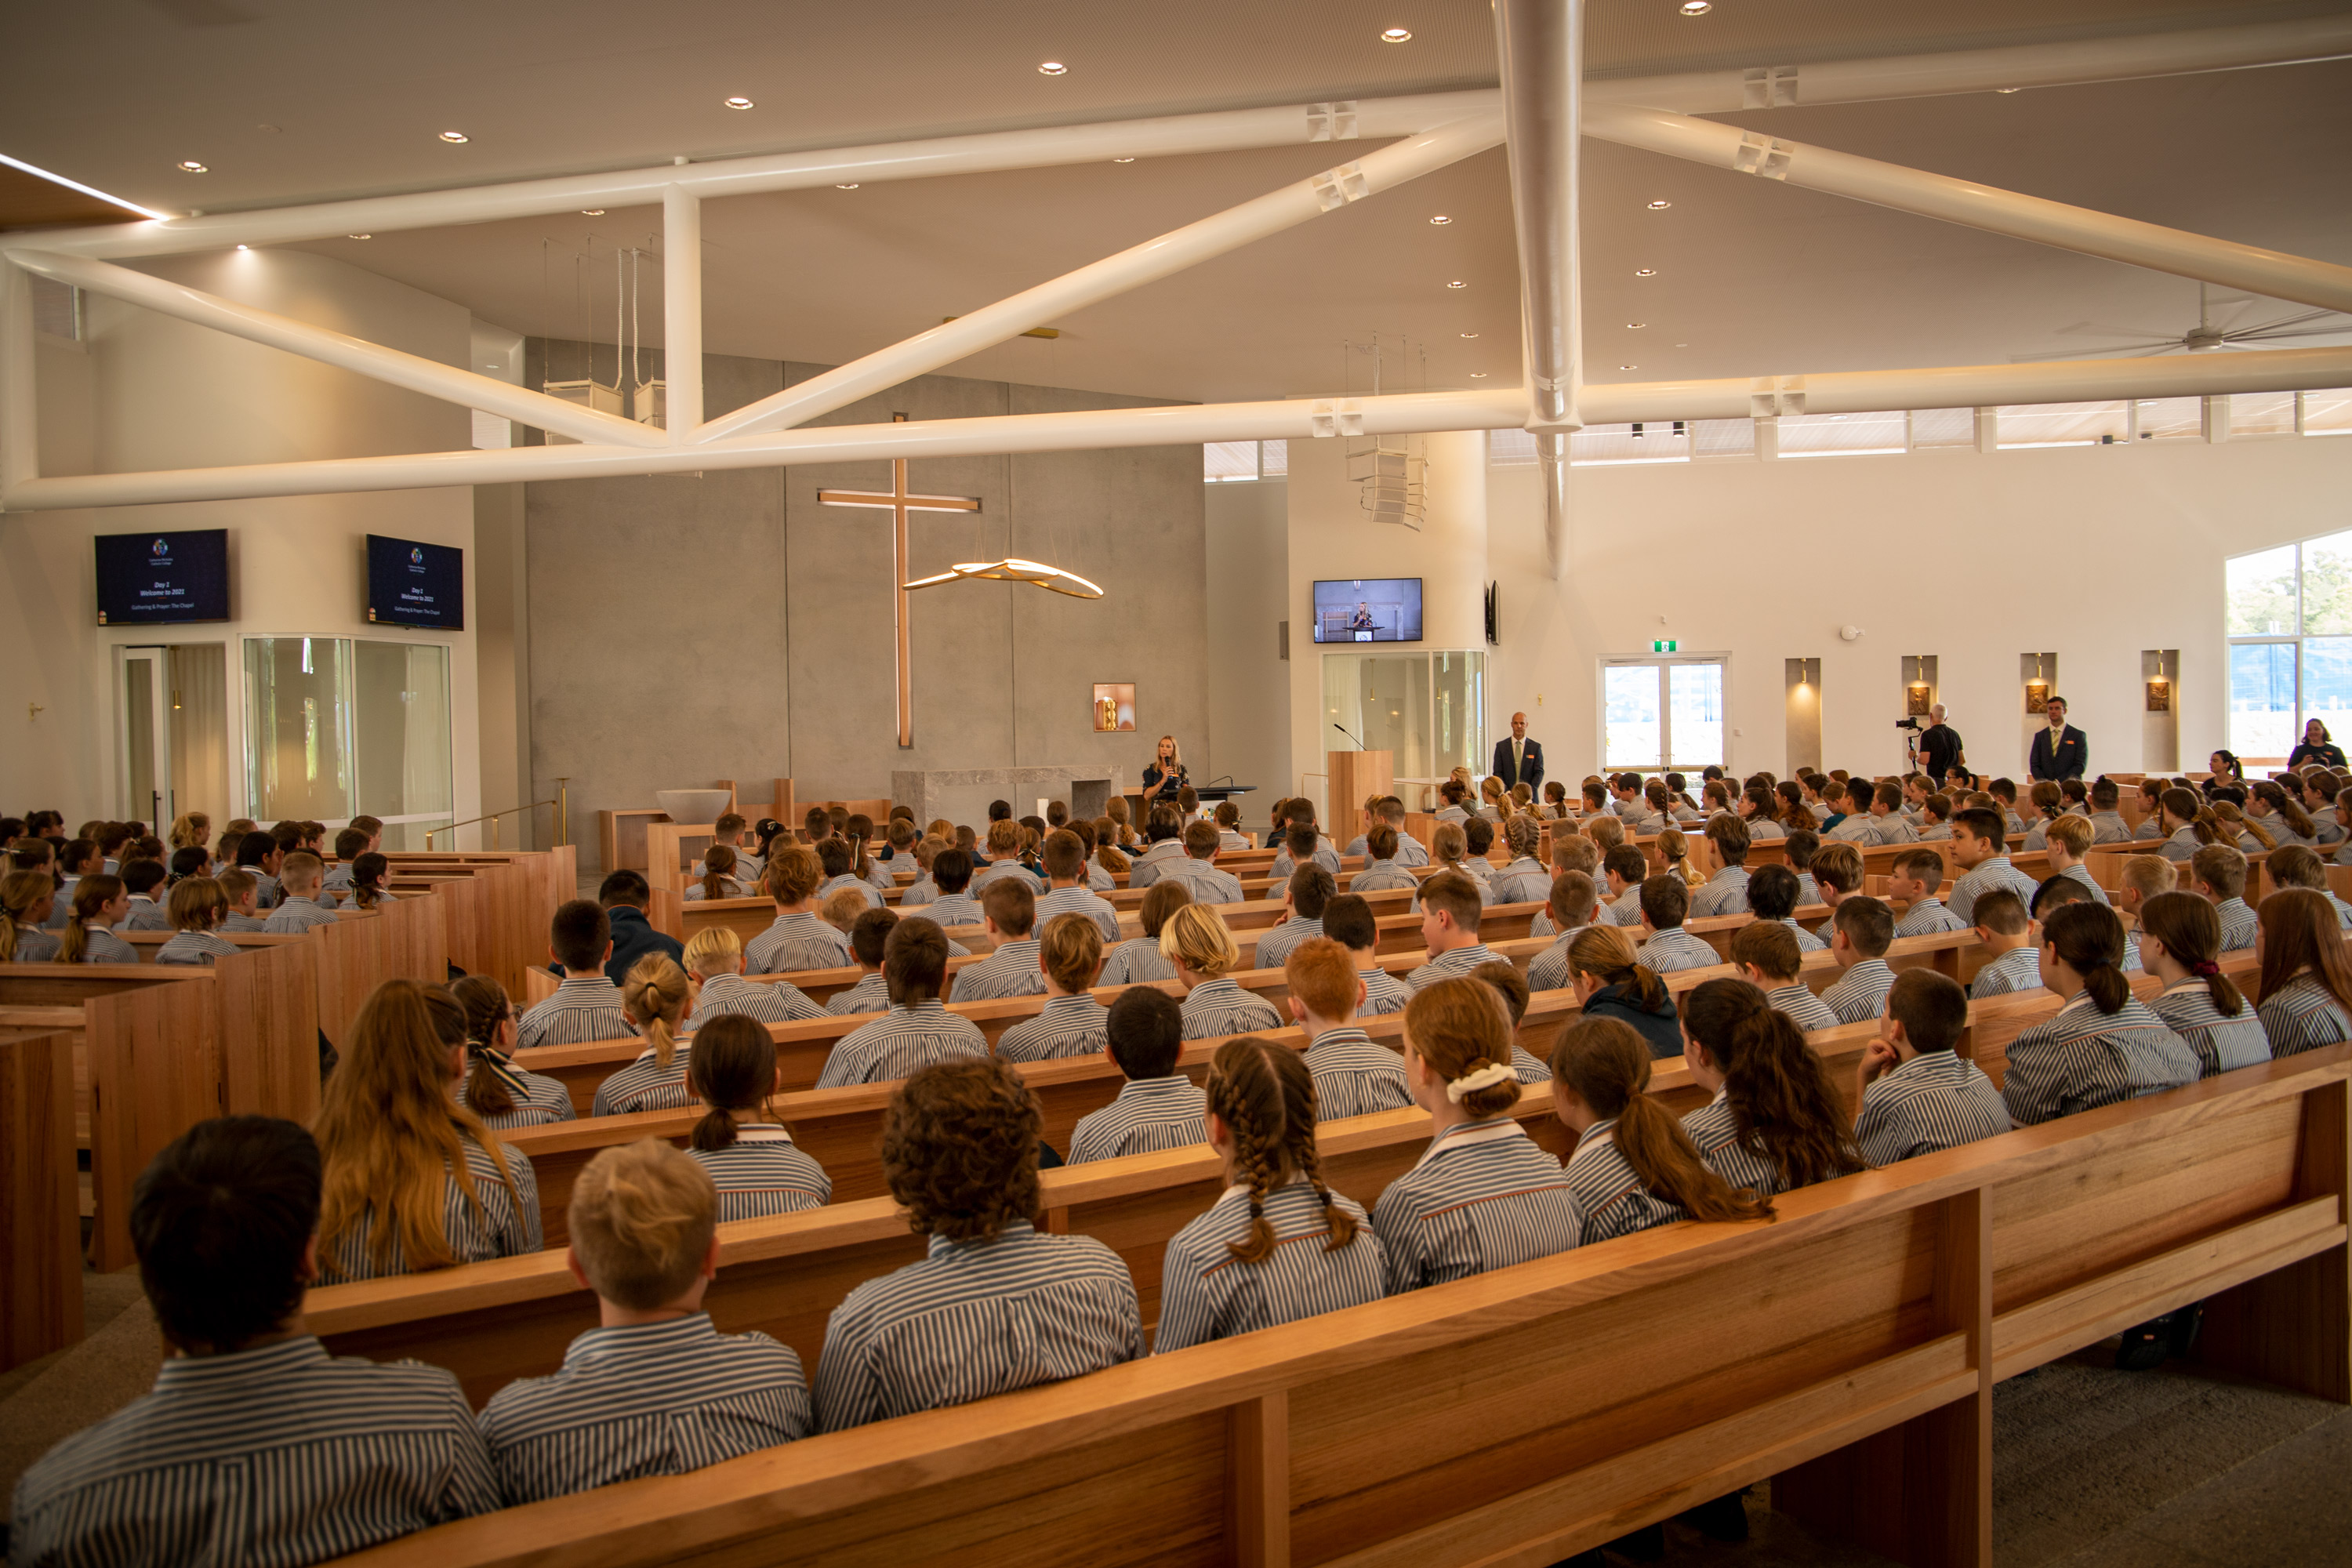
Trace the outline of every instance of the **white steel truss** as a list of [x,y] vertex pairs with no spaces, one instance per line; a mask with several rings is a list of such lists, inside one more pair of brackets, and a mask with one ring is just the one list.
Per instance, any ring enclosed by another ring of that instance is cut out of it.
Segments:
[[[898,458],[1507,427],[1535,430],[1546,466],[1547,544],[1558,570],[1566,509],[1561,436],[1584,423],[2314,389],[2352,383],[2352,348],[1580,387],[1576,311],[1577,156],[1579,132],[1984,229],[2328,309],[2352,310],[2352,270],[1696,120],[1685,113],[2238,68],[2352,54],[2352,18],[2346,16],[2095,42],[1582,83],[1581,0],[1497,0],[1501,89],[932,139],[0,237],[0,505],[19,511]],[[1525,384],[1486,392],[1108,410],[814,429],[790,427],[1098,301],[1484,151],[1508,142],[1522,279]],[[1370,137],[1390,144],[1049,281],[714,420],[702,418],[700,208],[703,199],[833,184]],[[667,429],[657,429],[111,265],[121,258],[656,202],[662,204]],[[578,444],[156,472],[43,478],[37,473],[29,275],[43,276],[573,438]]]

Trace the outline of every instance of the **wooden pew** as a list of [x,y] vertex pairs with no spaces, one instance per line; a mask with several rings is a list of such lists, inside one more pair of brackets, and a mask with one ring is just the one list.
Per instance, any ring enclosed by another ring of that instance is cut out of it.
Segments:
[[80,1244],[75,1137],[73,1042],[69,1033],[0,1027],[0,1373],[65,1347],[80,1339],[82,1319]]

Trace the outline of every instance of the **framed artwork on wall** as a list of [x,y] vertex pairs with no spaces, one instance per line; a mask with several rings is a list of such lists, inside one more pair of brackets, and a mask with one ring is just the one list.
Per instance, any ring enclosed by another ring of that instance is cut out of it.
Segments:
[[1093,729],[1097,732],[1131,731],[1136,728],[1135,707],[1135,687],[1133,683],[1096,683],[1093,688]]

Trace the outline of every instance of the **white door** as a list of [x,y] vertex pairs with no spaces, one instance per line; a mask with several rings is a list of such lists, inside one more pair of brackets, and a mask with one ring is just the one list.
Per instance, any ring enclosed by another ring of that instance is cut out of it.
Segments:
[[171,772],[170,683],[164,647],[124,647],[119,650],[119,753],[122,760],[121,811],[125,819],[145,821],[159,837],[167,831],[176,811]]

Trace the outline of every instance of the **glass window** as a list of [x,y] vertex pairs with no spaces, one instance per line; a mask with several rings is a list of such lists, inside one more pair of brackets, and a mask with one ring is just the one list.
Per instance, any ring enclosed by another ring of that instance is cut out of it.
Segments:
[[1695,770],[1725,762],[1726,666],[1720,659],[1677,659],[1603,664],[1603,768],[1608,771],[1657,772],[1666,768]]
[[355,810],[388,819],[408,817],[420,819],[404,824],[419,847],[424,831],[453,816],[447,647],[438,645],[415,645],[361,640],[353,644],[352,675]]
[[2238,394],[2229,397],[2231,437],[2294,435],[2295,416],[2295,394],[2290,393]]
[[2273,757],[2283,759],[2292,749],[2295,729],[2295,644],[2289,642],[2236,644],[2231,647],[2230,749],[2242,758]]
[[2307,636],[2352,634],[2352,533],[2341,533],[2305,542],[2301,547],[2301,586],[2302,632]]
[[2315,637],[2305,640],[2303,651],[2299,718],[2284,748],[2287,752],[2300,737],[2302,726],[2314,717],[2322,720],[2332,735],[2352,732],[2352,637]]
[[1690,422],[1692,455],[1696,460],[1713,458],[1753,458],[1756,452],[1755,425],[1751,418],[1701,420]]
[[1208,443],[1204,445],[1204,479],[1210,482],[1240,479],[1255,479],[1257,476],[1257,443],[1252,441]]
[[2203,399],[2195,396],[2137,401],[2134,415],[2137,437],[2142,440],[2195,440],[2204,438]]
[[2296,548],[2291,545],[2231,559],[2226,564],[2227,633],[2231,636],[2293,636],[2296,631]]
[[2004,406],[1997,410],[1997,437],[2000,447],[2072,446],[2126,441],[2128,435],[2128,404],[2118,401]]
[[1783,458],[1901,453],[1908,449],[1907,419],[1905,412],[1832,414],[1781,416],[1778,422],[1778,452]]
[[1688,461],[1691,453],[1686,421],[1652,421],[1640,423],[1589,426],[1570,437],[1570,461],[1574,465],[1635,464]]
[[1604,709],[1603,765],[1608,771],[1660,769],[1664,754],[1660,719],[1661,667],[1654,665],[1612,665],[1604,667]]
[[1976,412],[1974,407],[1910,411],[1910,442],[1913,449],[1958,448],[1973,448],[1977,444]]
[[278,637],[245,639],[247,812],[257,820],[296,819],[344,820],[355,814],[351,803],[350,640],[335,638]]
[[1475,773],[1484,772],[1487,762],[1483,650],[1437,650],[1379,655],[1339,653],[1323,655],[1322,675],[1326,725],[1325,737],[1332,747],[1341,747],[1339,730],[1369,750],[1391,751],[1395,775],[1401,781],[1442,777],[1456,765],[1468,765]]
[[1260,443],[1260,477],[1265,479],[1287,478],[1287,440],[1267,440]]
[[2305,435],[2331,435],[2352,434],[2352,388],[2309,391],[2301,394],[2302,430]]
[[1717,663],[1668,665],[1671,767],[1679,770],[1695,770],[1723,763],[1724,719],[1723,666]]

